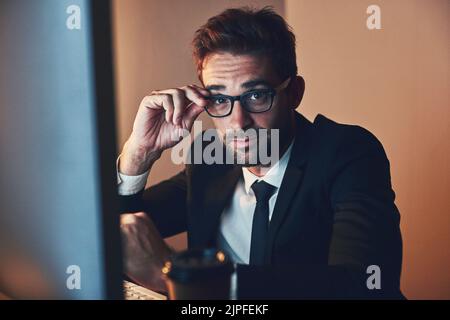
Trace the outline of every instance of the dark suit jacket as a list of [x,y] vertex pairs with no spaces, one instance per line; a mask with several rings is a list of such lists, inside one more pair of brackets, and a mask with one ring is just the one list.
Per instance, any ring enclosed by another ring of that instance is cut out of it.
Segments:
[[[389,163],[381,144],[371,133],[361,127],[338,124],[319,114],[313,124],[300,114],[296,114],[296,136],[291,155],[278,196],[269,228],[269,238],[266,250],[266,266],[238,265],[238,298],[401,298],[399,284],[402,256],[402,243],[399,225],[399,213],[394,203],[395,195],[391,186]],[[171,178],[133,196],[122,197],[122,212],[146,211],[150,215],[164,238],[184,231],[188,231],[188,247],[214,247],[219,228],[220,216],[231,197],[243,170],[237,165],[187,165],[183,171]],[[381,289],[369,290],[366,283],[371,273],[367,273],[368,265],[378,265],[381,271]]]

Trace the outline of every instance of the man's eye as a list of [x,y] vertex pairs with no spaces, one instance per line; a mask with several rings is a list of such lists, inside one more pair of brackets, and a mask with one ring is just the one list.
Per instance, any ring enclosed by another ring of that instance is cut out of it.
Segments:
[[264,94],[265,93],[259,92],[255,92],[251,94],[250,99],[253,100],[258,100],[262,98],[263,98]]
[[226,103],[226,99],[222,97],[217,97],[219,98],[216,98],[213,100],[214,104],[222,104]]

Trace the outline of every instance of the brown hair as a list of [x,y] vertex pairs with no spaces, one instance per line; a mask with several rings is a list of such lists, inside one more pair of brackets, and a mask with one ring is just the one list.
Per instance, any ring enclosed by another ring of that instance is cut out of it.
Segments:
[[290,27],[283,18],[274,11],[272,7],[265,7],[259,10],[254,9],[247,7],[227,9],[218,15],[212,17],[202,26],[196,32],[192,43],[193,47],[193,55],[197,68],[198,77],[202,81],[202,69],[205,58],[210,54],[216,52],[226,52],[234,54],[244,54],[267,55],[271,60],[274,67],[281,79],[297,75],[297,70],[295,46],[295,36]]

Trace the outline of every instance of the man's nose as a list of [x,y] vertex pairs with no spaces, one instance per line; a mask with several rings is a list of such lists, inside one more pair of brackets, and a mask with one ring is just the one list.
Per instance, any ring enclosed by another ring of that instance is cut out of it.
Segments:
[[232,128],[235,129],[244,129],[248,127],[252,123],[252,119],[250,115],[242,106],[240,102],[241,101],[235,101],[234,107],[230,116],[231,117],[230,122]]

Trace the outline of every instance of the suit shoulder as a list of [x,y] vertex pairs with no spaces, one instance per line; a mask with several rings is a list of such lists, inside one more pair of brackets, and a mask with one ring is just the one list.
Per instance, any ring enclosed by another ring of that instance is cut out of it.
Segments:
[[336,152],[339,150],[346,150],[347,152],[370,151],[379,153],[380,152],[385,155],[384,149],[380,141],[368,130],[360,126],[338,123],[320,114],[315,119],[313,125],[316,138],[320,145],[327,145],[328,147]]

